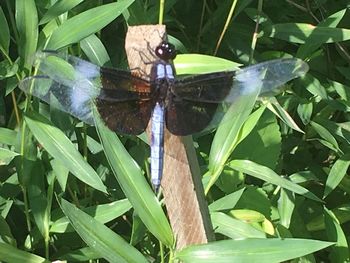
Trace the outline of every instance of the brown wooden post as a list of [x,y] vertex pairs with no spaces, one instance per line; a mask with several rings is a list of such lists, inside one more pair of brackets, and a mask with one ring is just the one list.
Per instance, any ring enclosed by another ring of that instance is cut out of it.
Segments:
[[[213,232],[203,188],[199,172],[199,168],[195,153],[191,136],[183,137],[178,137],[171,134],[165,128],[164,169],[164,173],[161,185],[165,203],[169,218],[176,240],[176,248],[180,249],[191,244],[201,244],[213,240]],[[145,58],[153,62],[156,58],[151,53],[160,42],[164,39],[163,37],[166,33],[165,26],[159,25],[147,25],[130,27],[129,26],[126,38],[125,47],[128,59],[130,69],[136,73],[144,77],[149,76],[152,65],[143,63]],[[190,157],[191,160],[190,165],[188,160]]]

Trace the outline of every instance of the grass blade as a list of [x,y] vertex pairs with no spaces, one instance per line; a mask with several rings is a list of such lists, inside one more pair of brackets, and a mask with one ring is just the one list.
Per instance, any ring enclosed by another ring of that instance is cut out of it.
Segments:
[[85,0],[66,0],[64,1],[58,1],[48,9],[48,10],[41,19],[39,23],[39,25],[45,24],[46,23],[60,15],[70,10],[76,6],[80,3],[84,1]]
[[0,259],[4,262],[9,262],[18,263],[22,262],[31,263],[50,263],[50,261],[46,260],[46,259],[39,256],[16,248],[8,244],[4,243],[0,243]]
[[80,210],[76,207],[63,199],[62,200],[61,207],[75,229],[83,240],[94,250],[99,253],[101,257],[105,258],[109,262],[121,263],[134,262],[148,262],[139,251],[130,245],[122,238],[110,229]]
[[285,23],[283,24],[277,24],[264,28],[264,35],[269,37],[281,39],[289,42],[303,44],[311,37],[315,40],[320,44],[327,43],[332,43],[349,40],[350,38],[350,29],[340,28],[322,27],[318,27],[310,24],[302,23]]
[[38,19],[36,7],[34,0],[16,0],[16,24],[20,39],[19,40],[19,53],[23,61],[24,66],[29,69],[31,68],[31,58],[36,50],[38,38]]
[[305,188],[286,179],[281,177],[269,168],[255,163],[247,160],[233,160],[228,164],[231,168],[244,173],[248,174],[257,178],[273,184],[278,185],[289,190],[293,192],[304,196],[310,199],[317,201],[322,202],[320,199],[311,192]]
[[106,193],[106,188],[98,175],[88,163],[84,159],[81,154],[77,151],[75,147],[62,131],[55,127],[46,119],[40,115],[33,112],[30,112],[25,118],[26,123],[40,144],[47,150],[50,155],[59,160],[80,180],[94,188],[103,192]]
[[92,34],[100,30],[115,19],[131,5],[135,0],[122,0],[115,3],[108,4],[93,8],[88,10],[82,13],[71,18],[66,21],[54,31],[46,48],[52,50],[56,50],[74,43],[78,42]]
[[199,262],[203,263],[208,262],[230,262],[241,263],[248,262],[271,263],[285,261],[315,252],[331,245],[334,243],[315,240],[299,239],[247,239],[245,240],[229,240],[213,242],[208,244],[188,247],[182,250],[176,254],[176,258],[185,262],[189,262],[194,263]]
[[1,24],[0,31],[0,49],[1,49],[6,52],[8,52],[10,41],[10,36],[8,24],[4,13],[1,7],[0,8],[0,26]]

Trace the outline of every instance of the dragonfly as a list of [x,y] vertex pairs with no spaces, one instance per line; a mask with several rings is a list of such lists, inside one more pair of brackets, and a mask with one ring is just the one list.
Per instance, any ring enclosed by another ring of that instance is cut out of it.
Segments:
[[88,124],[94,125],[93,107],[95,107],[105,125],[111,130],[119,134],[138,135],[145,131],[151,120],[151,181],[155,190],[158,191],[163,173],[164,133],[164,126],[174,135],[183,136],[194,134],[204,130],[218,115],[222,116],[223,109],[227,108],[240,96],[252,94],[263,94],[277,89],[285,83],[304,74],[308,71],[308,65],[300,59],[290,58],[271,60],[238,70],[216,72],[194,75],[177,76],[172,62],[176,56],[175,46],[166,41],[162,41],[152,52],[155,59],[152,63],[152,67],[148,79],[136,75],[130,71],[98,66],[77,57],[69,55],[60,55],[54,52],[42,52],[37,54],[37,59],[40,74],[26,78],[18,86],[25,92],[39,98],[55,107],[72,115]]

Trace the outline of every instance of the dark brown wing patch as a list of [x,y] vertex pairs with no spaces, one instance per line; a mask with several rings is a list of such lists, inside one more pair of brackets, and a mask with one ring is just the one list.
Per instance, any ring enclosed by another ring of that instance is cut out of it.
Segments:
[[212,119],[216,111],[218,104],[214,103],[201,102],[195,101],[190,101],[176,98],[174,95],[169,101],[166,110],[166,124],[167,128],[172,134],[180,136],[184,136],[199,132],[208,126]]
[[130,72],[118,71],[106,68],[101,68],[101,79],[102,87],[99,95],[96,100],[97,109],[102,119],[108,128],[118,133],[134,135],[137,135],[143,132],[146,128],[150,119],[153,108],[154,107],[153,88],[148,82],[140,78],[132,76]]
[[120,102],[108,101],[97,99],[96,102],[97,109],[102,119],[108,128],[118,133],[134,135],[137,135],[141,133],[146,129],[151,116],[152,111],[154,106],[153,100],[140,100]]

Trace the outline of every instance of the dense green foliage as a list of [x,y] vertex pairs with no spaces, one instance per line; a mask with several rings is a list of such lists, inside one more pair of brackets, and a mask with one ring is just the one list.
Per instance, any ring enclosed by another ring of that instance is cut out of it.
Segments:
[[[173,261],[177,258],[187,262],[309,262],[349,262],[350,179],[348,172],[350,161],[349,85],[350,81],[348,42],[350,38],[350,18],[346,0],[287,0],[271,1],[255,0],[224,1],[206,0],[201,1],[171,0],[165,1],[163,20],[170,39],[181,53],[197,53],[213,55],[246,65],[281,57],[299,57],[309,64],[310,70],[306,76],[288,83],[283,93],[258,103],[249,117],[239,132],[230,135],[215,132],[195,135],[194,139],[217,241],[207,245],[189,247],[181,251],[174,251],[172,233],[162,205],[155,197],[147,180],[149,169],[149,149],[144,137],[118,136],[97,122],[97,128],[88,126],[34,98],[28,98],[16,86],[22,78],[35,73],[31,61],[34,53],[45,48],[64,50],[100,65],[112,65],[119,68],[127,68],[124,44],[127,25],[156,24],[159,19],[159,1],[121,0],[117,1],[49,0],[1,0],[0,5],[0,201],[1,223],[0,262],[43,262],[61,259],[70,261],[149,262]],[[227,151],[218,158],[216,149],[229,140]]]

